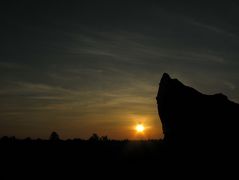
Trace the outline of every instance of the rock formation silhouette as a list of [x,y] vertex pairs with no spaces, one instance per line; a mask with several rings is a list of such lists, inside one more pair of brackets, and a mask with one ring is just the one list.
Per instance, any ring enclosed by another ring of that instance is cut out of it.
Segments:
[[176,79],[172,79],[167,73],[164,73],[160,82],[157,97],[158,111],[162,124],[165,138],[163,139],[167,142],[190,145],[195,144],[203,144],[207,143],[210,145],[216,145],[234,142],[237,142],[238,131],[237,122],[239,119],[239,105],[231,101],[223,94],[205,95],[190,87],[186,86]]

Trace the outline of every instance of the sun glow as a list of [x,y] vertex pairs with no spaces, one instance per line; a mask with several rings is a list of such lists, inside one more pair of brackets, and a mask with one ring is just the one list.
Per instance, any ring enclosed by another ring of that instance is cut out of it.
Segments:
[[139,133],[140,133],[144,132],[145,128],[142,124],[137,124],[135,128],[135,130]]

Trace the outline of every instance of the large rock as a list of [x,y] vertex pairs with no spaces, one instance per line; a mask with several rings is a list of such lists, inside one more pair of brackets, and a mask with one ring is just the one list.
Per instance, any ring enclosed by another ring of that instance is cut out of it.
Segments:
[[171,79],[168,74],[164,73],[160,82],[157,96],[158,110],[160,118],[162,122],[163,130],[166,142],[179,143],[195,144],[202,143],[215,144],[229,142],[238,142],[237,135],[238,137],[238,128],[237,123],[239,119],[239,105],[231,101],[223,94],[205,95],[190,87],[186,86],[176,79]]

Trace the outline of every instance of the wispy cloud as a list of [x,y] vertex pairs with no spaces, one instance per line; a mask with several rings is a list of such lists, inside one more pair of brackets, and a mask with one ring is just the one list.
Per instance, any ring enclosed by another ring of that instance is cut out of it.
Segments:
[[235,90],[236,89],[236,85],[234,83],[227,81],[226,82],[225,80],[224,85],[230,89],[231,90]]
[[0,61],[0,68],[9,69],[14,69],[12,70],[16,69],[20,69],[27,68],[27,66],[20,63],[12,62],[8,62]]
[[219,27],[209,24],[202,22],[200,22],[192,18],[187,17],[183,17],[184,21],[185,21],[192,25],[200,28],[205,29],[209,31],[210,31],[224,35],[229,37],[238,38],[238,35],[234,33],[230,32],[229,32],[226,30],[220,27]]
[[[158,62],[164,62],[170,60],[173,62],[175,60],[179,60],[182,62],[186,61],[191,62],[206,63],[210,62],[215,63],[221,63],[225,62],[224,57],[216,52],[211,51],[200,48],[187,48],[183,47],[177,48],[165,48],[164,44],[156,43],[154,46],[155,39],[152,39],[152,37],[144,34],[137,34],[126,32],[119,31],[121,32],[106,32],[104,33],[100,32],[97,37],[97,41],[91,40],[90,41],[91,37],[87,37],[90,35],[80,35],[80,37],[85,37],[79,40],[78,46],[76,42],[75,45],[71,47],[69,47],[67,51],[74,54],[88,54],[94,56],[99,60],[105,57],[109,57],[113,61],[118,61],[133,64],[140,65],[153,63],[151,59]],[[82,40],[85,43],[81,43]],[[189,21],[193,24],[194,22]],[[87,41],[84,40],[87,39]]]

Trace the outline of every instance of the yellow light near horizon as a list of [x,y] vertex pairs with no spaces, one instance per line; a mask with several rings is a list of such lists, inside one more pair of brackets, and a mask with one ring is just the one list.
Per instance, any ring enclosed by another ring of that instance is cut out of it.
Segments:
[[140,124],[136,125],[136,128],[135,128],[138,133],[140,133],[144,132],[145,128],[142,124]]

